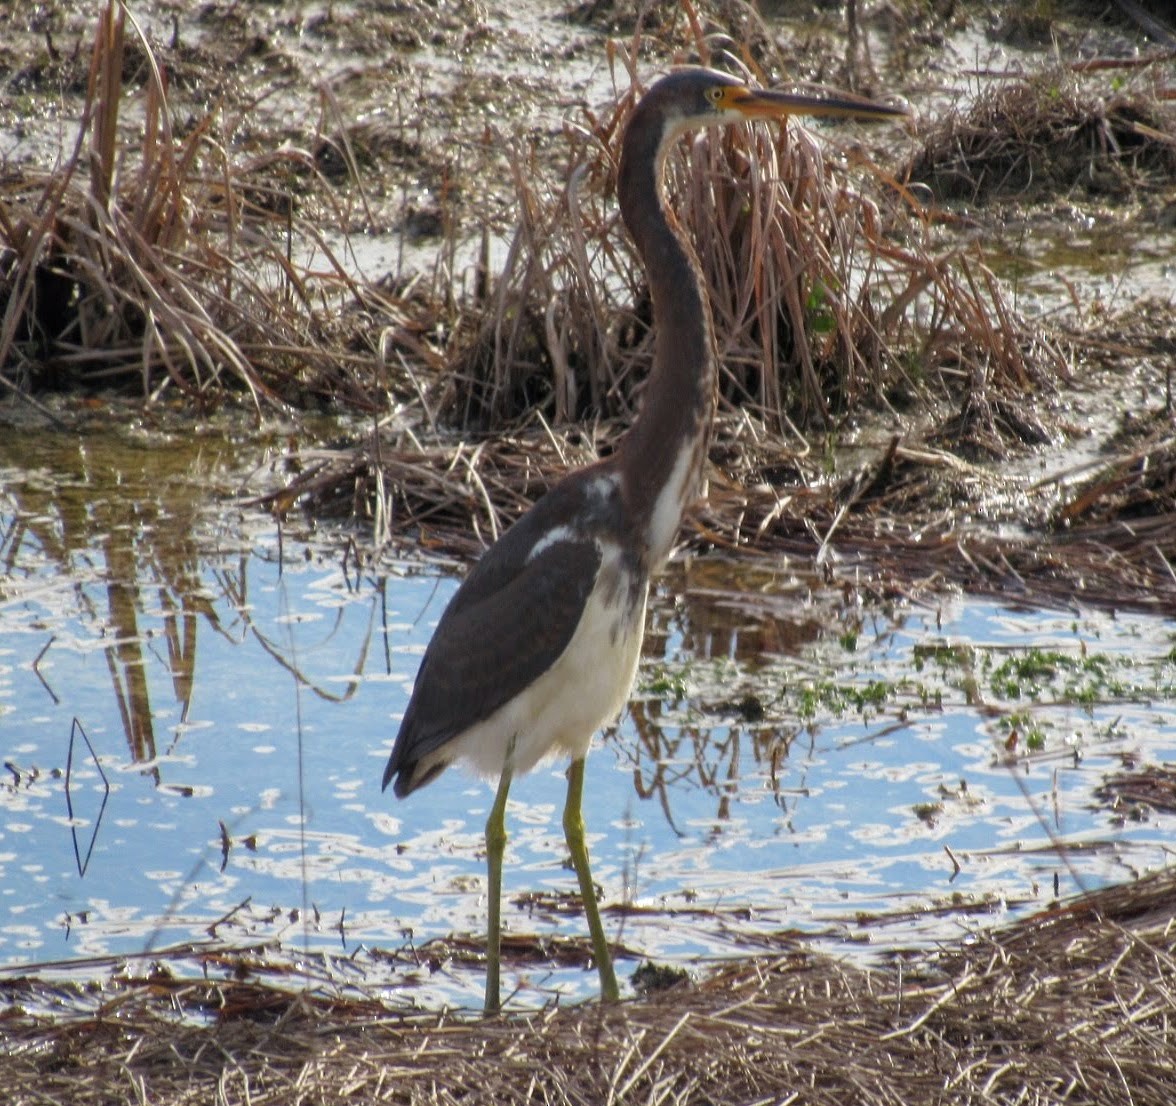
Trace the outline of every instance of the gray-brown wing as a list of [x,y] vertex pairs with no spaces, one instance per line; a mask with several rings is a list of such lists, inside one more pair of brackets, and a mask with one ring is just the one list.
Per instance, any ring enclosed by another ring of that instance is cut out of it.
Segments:
[[594,542],[570,539],[554,542],[509,574],[487,564],[499,586],[486,589],[486,572],[472,574],[467,583],[475,585],[476,598],[470,599],[463,584],[441,619],[420,668],[414,690],[383,776],[384,788],[395,777],[395,794],[403,797],[433,776],[416,777],[416,763],[495,711],[530,685],[557,660],[572,639],[597,578],[602,555]]

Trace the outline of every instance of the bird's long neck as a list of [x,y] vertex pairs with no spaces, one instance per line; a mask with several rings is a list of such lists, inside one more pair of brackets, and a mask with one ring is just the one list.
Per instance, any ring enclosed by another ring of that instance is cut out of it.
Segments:
[[641,413],[618,449],[618,461],[629,506],[644,531],[644,550],[651,568],[663,563],[673,545],[685,507],[699,494],[716,403],[717,363],[710,306],[695,253],[665,211],[661,190],[663,153],[662,126],[638,126],[635,114],[627,130],[618,177],[618,195],[621,212],[647,270],[653,308],[655,347],[652,371],[646,387]]

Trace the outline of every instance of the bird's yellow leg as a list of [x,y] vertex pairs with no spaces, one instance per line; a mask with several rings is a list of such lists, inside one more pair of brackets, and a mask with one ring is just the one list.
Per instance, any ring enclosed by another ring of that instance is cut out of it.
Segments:
[[508,758],[500,779],[495,800],[485,830],[488,870],[488,917],[487,972],[484,1010],[487,1015],[497,1013],[500,1007],[501,896],[503,860],[507,836],[505,825],[505,814],[508,794],[512,776]]
[[619,990],[596,899],[595,886],[591,875],[582,814],[582,800],[585,766],[584,757],[573,761],[568,771],[568,789],[563,818],[565,836],[579,881],[582,899],[591,937],[601,983],[602,1000],[607,1001],[618,1001]]

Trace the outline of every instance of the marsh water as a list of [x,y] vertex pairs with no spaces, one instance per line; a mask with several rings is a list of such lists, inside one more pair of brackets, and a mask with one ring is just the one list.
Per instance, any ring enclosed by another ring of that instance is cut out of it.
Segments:
[[[397,1002],[477,1006],[483,981],[477,958],[485,915],[482,829],[493,793],[486,784],[453,769],[404,803],[380,792],[380,773],[430,631],[457,582],[454,566],[390,557],[357,569],[350,533],[285,527],[232,494],[269,462],[225,428],[176,433],[7,431],[0,445],[0,961],[7,973],[58,962],[74,976],[175,948],[257,947],[283,957],[311,950],[363,968]],[[951,594],[917,602],[883,595],[847,550],[830,577],[813,579],[806,565],[677,558],[656,592],[639,679],[627,712],[590,755],[586,811],[596,881],[626,977],[645,958],[695,971],[728,957],[786,950],[799,934],[852,957],[965,936],[1065,897],[1171,863],[1176,818],[1118,786],[1131,772],[1176,761],[1176,632],[1160,620],[1117,612],[1016,610]],[[513,787],[506,878],[509,978],[516,1005],[593,993],[596,976],[577,953],[584,930],[562,839],[563,764],[550,763]]]

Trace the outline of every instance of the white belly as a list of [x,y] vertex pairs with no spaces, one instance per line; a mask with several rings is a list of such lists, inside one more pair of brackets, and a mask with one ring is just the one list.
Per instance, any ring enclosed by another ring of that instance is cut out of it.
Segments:
[[463,732],[446,750],[447,758],[462,762],[486,778],[497,779],[503,770],[513,736],[515,740],[511,764],[512,775],[527,773],[546,757],[562,754],[576,760],[586,755],[595,730],[616,718],[626,703],[636,671],[644,629],[647,588],[643,588],[637,602],[630,605],[625,587],[606,604],[599,586],[592,592],[572,639],[555,664],[526,689],[484,721]]

